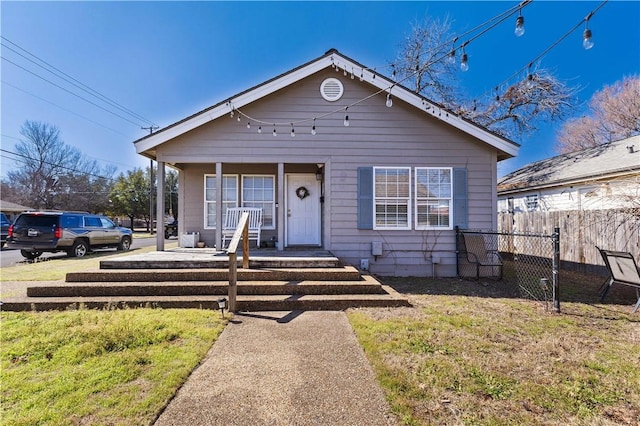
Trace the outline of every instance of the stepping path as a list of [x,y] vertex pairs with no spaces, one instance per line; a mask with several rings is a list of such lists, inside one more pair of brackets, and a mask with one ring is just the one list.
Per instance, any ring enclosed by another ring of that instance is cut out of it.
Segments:
[[200,366],[194,371],[155,423],[156,426],[179,425],[397,425],[397,419],[393,416],[364,353],[343,311],[293,311],[288,312],[237,313],[215,343]]

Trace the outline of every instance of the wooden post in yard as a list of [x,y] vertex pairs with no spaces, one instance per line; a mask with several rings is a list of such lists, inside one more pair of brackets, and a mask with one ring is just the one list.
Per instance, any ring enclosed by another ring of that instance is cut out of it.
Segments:
[[229,288],[228,290],[229,306],[228,310],[233,313],[237,312],[236,311],[237,281],[237,253],[234,251],[233,253],[229,253]]

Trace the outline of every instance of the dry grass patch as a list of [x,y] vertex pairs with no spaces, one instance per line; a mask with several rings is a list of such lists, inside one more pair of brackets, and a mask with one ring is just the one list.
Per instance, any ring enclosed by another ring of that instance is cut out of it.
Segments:
[[373,365],[395,411],[406,424],[416,425],[423,424],[621,424],[638,425],[640,421],[640,315],[631,313],[630,305],[591,305],[575,302],[563,302],[561,315],[550,312],[542,303],[518,299],[506,289],[507,297],[499,297],[500,283],[481,283],[453,280],[397,279],[386,281],[409,296],[415,308],[389,309],[363,309],[350,311],[349,317],[361,343]]

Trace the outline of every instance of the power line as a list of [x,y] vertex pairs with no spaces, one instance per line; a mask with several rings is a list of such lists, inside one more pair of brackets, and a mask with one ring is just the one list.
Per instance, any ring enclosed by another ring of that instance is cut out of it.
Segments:
[[25,71],[64,91],[85,101],[107,112],[128,122],[136,126],[140,125],[139,124],[121,115],[109,110],[104,107],[77,94],[59,85],[20,65],[2,56],[0,58]]
[[20,161],[26,164],[28,164],[27,160],[35,161],[65,170],[84,175],[107,180],[115,182],[116,179],[98,175],[84,171],[79,170],[74,168],[67,167],[62,165],[53,163],[39,159],[33,158],[26,155],[21,154],[17,153],[1,148],[0,147],[0,151],[5,153],[19,157],[18,159],[14,158],[7,157],[3,155],[2,157],[8,159]]
[[2,83],[22,92],[43,101],[55,106],[65,111],[75,115],[88,121],[99,126],[118,134],[125,137],[129,137],[127,135],[121,132],[111,128],[91,119],[55,103],[32,93],[28,91],[14,85],[2,79]]
[[106,103],[139,120],[150,124],[155,125],[154,122],[143,117],[130,109],[125,107],[117,102],[90,87],[32,53],[3,36],[0,36],[1,39],[9,43],[42,63],[46,64],[50,69],[24,55],[5,43],[3,43],[4,47],[12,51],[30,62],[47,71],[59,78]]

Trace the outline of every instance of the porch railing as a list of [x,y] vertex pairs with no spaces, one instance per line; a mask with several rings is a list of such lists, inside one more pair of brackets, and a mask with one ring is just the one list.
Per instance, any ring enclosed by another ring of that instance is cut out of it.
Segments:
[[249,266],[249,242],[248,225],[249,213],[243,212],[241,216],[229,245],[227,252],[229,260],[229,283],[228,294],[229,304],[228,311],[235,313],[236,311],[237,287],[237,250],[240,240],[242,240],[242,268],[247,269]]

